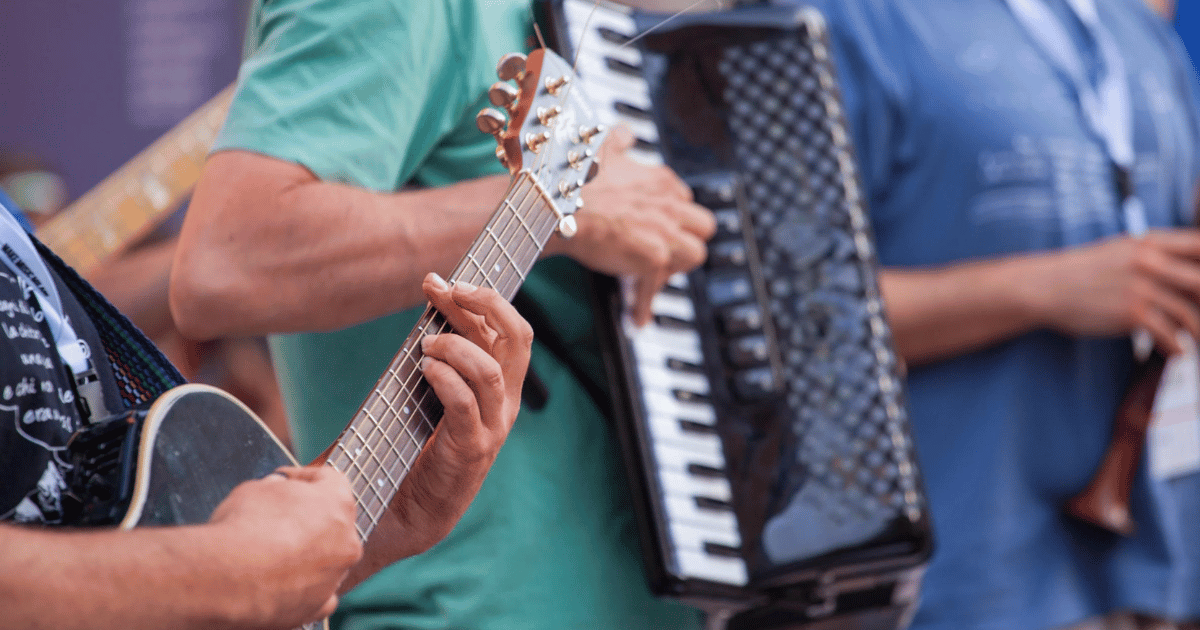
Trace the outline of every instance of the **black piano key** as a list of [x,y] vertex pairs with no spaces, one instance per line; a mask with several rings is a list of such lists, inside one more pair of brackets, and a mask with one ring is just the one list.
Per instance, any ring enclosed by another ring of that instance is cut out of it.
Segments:
[[646,140],[639,137],[635,139],[634,149],[637,149],[649,152],[657,153],[660,151],[657,143]]
[[667,368],[676,371],[699,373],[704,373],[705,371],[704,366],[702,365],[685,361],[675,358],[668,358],[666,363]]
[[686,467],[688,473],[698,477],[713,478],[726,478],[726,470],[700,464],[690,464]]
[[641,67],[612,57],[606,57],[605,62],[606,66],[615,72],[640,78],[642,77],[642,72]]
[[652,121],[653,117],[652,112],[628,103],[618,101],[614,103],[614,109],[620,114],[627,117],[641,120]]
[[672,392],[676,399],[685,402],[700,402],[704,403],[709,402],[709,398],[707,395],[680,389],[674,389]]
[[615,44],[620,45],[626,44],[632,40],[632,36],[622,33],[605,26],[601,26],[597,30],[602,39]]
[[732,511],[732,505],[727,501],[706,497],[694,497],[694,502],[698,508],[716,511]]
[[738,558],[742,558],[743,554],[739,548],[732,547],[716,543],[706,542],[704,545],[705,552],[711,555],[725,557]]
[[679,423],[681,428],[684,432],[704,434],[716,434],[716,429],[714,426],[688,420],[680,420]]
[[656,315],[652,318],[656,324],[662,327],[675,330],[694,330],[695,326],[693,321],[683,319],[669,315]]

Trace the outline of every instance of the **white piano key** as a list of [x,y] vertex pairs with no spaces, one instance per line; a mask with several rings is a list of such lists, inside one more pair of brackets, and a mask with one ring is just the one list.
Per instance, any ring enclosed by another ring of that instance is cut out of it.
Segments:
[[748,582],[748,573],[745,562],[741,559],[718,556],[700,552],[680,550],[676,558],[680,571],[684,577],[689,577],[738,586],[745,586]]
[[660,166],[664,164],[662,156],[657,151],[648,151],[635,148],[631,148],[627,155],[633,161],[648,167]]
[[672,541],[677,548],[682,550],[703,551],[705,543],[712,543],[724,545],[738,549],[741,545],[740,533],[736,530],[731,531],[725,530],[717,531],[698,528],[685,523],[669,523]]
[[660,471],[659,480],[665,492],[673,495],[710,498],[728,502],[732,500],[732,492],[730,483],[726,479],[714,477],[706,477],[671,471]]
[[716,419],[715,409],[710,403],[680,401],[671,394],[657,391],[648,391],[643,397],[649,415],[667,417],[676,419],[688,420],[715,427]]
[[693,301],[688,297],[672,293],[659,293],[652,298],[651,311],[656,315],[663,315],[690,322],[695,320],[695,310]]
[[653,413],[647,420],[647,427],[657,439],[669,440],[675,443],[685,443],[690,445],[692,440],[703,438],[706,443],[711,439],[718,441],[717,448],[720,449],[720,439],[717,434],[709,432],[690,431],[682,428],[681,421],[690,421],[708,427],[716,426],[708,422],[706,417],[698,420],[693,420],[689,418],[681,418],[661,413]]
[[690,285],[687,274],[680,272],[682,273],[677,273],[670,276],[667,281],[667,285],[682,290],[687,290]]
[[737,531],[736,519],[730,510],[715,510],[698,507],[693,497],[675,496],[668,495],[663,497],[668,520],[674,523],[688,524],[697,528],[716,531]]
[[678,437],[674,439],[654,439],[654,454],[661,459],[671,458],[686,462],[682,468],[671,469],[686,472],[686,463],[694,463],[708,465],[715,468],[724,468],[725,463],[724,455],[719,438],[714,435],[698,435],[692,438]]
[[665,361],[656,361],[661,356],[676,358],[690,363],[699,364],[703,363],[703,354],[699,335],[695,330],[674,329],[659,326],[652,322],[640,328],[630,323],[625,327],[625,333],[641,363],[647,362],[640,359],[644,354],[650,362],[665,366]]
[[644,389],[670,393],[677,389],[706,397],[710,392],[710,384],[708,378],[702,374],[673,370],[661,365],[644,365],[638,370]]
[[659,469],[684,473],[688,473],[688,466],[694,464],[722,470],[726,467],[723,455],[719,450],[703,450],[687,452],[671,448],[667,445],[656,443],[652,445],[655,458]]

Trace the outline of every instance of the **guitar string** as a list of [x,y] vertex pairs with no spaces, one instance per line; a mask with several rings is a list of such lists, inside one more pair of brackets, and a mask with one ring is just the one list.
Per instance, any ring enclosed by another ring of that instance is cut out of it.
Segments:
[[[431,435],[434,428],[432,424],[425,413],[423,406],[428,395],[432,388],[427,386],[421,397],[416,403],[416,409],[420,414],[420,419],[412,416],[408,419],[400,418],[393,418],[389,424],[389,428],[394,430],[397,419],[407,427],[410,426],[409,419],[418,419],[419,423],[418,426],[425,430],[429,431],[429,435],[423,435],[421,439],[426,439]],[[386,509],[386,504],[391,501],[384,501],[384,497],[376,490],[374,486],[371,486],[372,492],[378,500],[379,505],[374,507],[369,503],[364,506],[365,515],[373,527]],[[411,469],[411,467],[420,452],[420,444],[414,443],[417,448],[411,460],[400,457],[400,463],[404,465],[404,470],[398,480],[392,480],[393,488],[398,488],[399,484]],[[511,207],[511,202],[508,207],[514,212],[510,215],[505,217],[505,227],[501,229],[502,233],[507,233],[509,228],[516,224],[521,218],[520,214],[516,212],[516,208]],[[463,270],[471,273],[470,279],[478,282],[477,275],[486,280],[485,269],[476,264],[476,269],[472,271],[468,268]],[[431,321],[425,321],[425,334],[429,334],[429,330],[428,326],[434,322]],[[416,377],[419,385],[421,376],[417,371],[411,374]],[[411,388],[405,387],[402,391],[408,391],[411,401],[412,393]],[[503,291],[511,290],[511,286],[506,287],[498,287]],[[446,324],[442,324],[440,332],[446,331]],[[497,241],[496,245],[503,247],[503,243]],[[374,406],[378,406],[379,400],[376,400]],[[411,354],[403,359],[411,359]],[[526,197],[530,191],[526,190]],[[516,271],[514,268],[508,271]],[[511,284],[511,282],[507,282],[504,284]],[[391,479],[390,474],[387,478]],[[388,400],[384,398],[385,403]],[[391,406],[393,410],[396,408]],[[523,206],[527,204],[522,203]]]
[[[420,415],[417,424],[418,430],[423,434],[427,429],[430,433],[419,438],[409,422],[417,416],[409,411],[407,404],[404,408],[408,417],[404,418],[398,413],[395,406],[399,401],[388,396],[378,385],[372,393],[373,400],[363,407],[363,417],[351,424],[358,424],[364,419],[372,423],[372,429],[364,439],[356,429],[355,434],[363,443],[377,463],[376,474],[382,471],[384,478],[378,478],[378,482],[382,485],[385,477],[395,491],[411,469],[423,447],[423,442],[431,436],[435,426],[425,412],[423,406],[428,395],[432,388],[426,382],[426,388],[415,403],[415,412]],[[497,282],[488,281],[487,269],[492,267],[491,256],[495,252],[498,267],[500,258],[507,256],[511,264],[516,262],[492,229],[495,222],[490,220],[481,237],[490,236],[495,243],[484,256],[484,265],[475,256],[477,248],[472,248],[460,264],[463,269],[455,271],[460,275],[468,271],[467,262],[475,267],[475,271],[471,274],[470,282],[479,285],[481,280],[497,288],[502,284],[508,284],[504,276],[506,271],[515,271],[518,278],[517,286],[523,281],[525,274],[514,264],[501,269]],[[508,206],[511,211],[500,234],[506,235],[509,228],[513,226],[515,221],[520,223],[535,246],[535,255],[540,252],[552,232],[540,238],[525,223],[522,214],[527,213],[534,208],[525,208],[530,193],[538,190],[531,178],[526,174],[526,183],[529,187],[524,194],[520,210],[512,208],[508,194],[500,208]],[[393,360],[388,371],[392,376],[392,382],[383,385],[384,391],[394,385],[399,385],[398,393],[407,393],[410,403],[423,379],[423,374],[416,370],[411,371],[403,383],[396,383],[396,369],[402,367],[405,361],[413,361],[415,368],[417,364],[413,356],[415,348],[411,346],[401,350],[400,356]],[[392,479],[390,468],[386,460],[379,457],[370,442],[377,431],[391,446],[389,452],[396,455],[398,461],[404,468],[398,479]],[[363,479],[364,488],[369,487],[381,504],[378,515],[372,514],[368,506],[364,509],[373,526],[378,524],[378,519],[386,509],[388,501],[383,498],[371,483],[371,479]],[[398,422],[411,439],[403,451],[397,451],[395,443],[388,434],[394,430]],[[382,426],[374,416],[381,401],[392,414],[386,427]],[[550,150],[539,156],[536,172],[541,173],[549,166],[548,161]],[[430,315],[432,309],[428,309],[421,319],[425,327],[424,336],[429,334],[428,326],[435,321]],[[570,82],[560,101],[565,102],[571,91],[572,82]],[[415,451],[409,460],[405,458],[409,446],[415,446]],[[436,335],[446,331],[448,324],[443,322]],[[557,127],[551,127],[550,139],[554,138],[558,131]],[[506,286],[502,290],[505,294],[515,287]],[[523,238],[517,248],[522,249],[526,246]],[[535,202],[542,198],[539,194],[534,196]],[[342,455],[349,455],[343,447]],[[509,188],[515,191],[519,184]],[[417,382],[409,383],[414,377]],[[364,469],[359,471],[367,475]]]
[[[479,262],[474,256],[476,248],[472,248],[460,264],[463,268],[455,272],[461,274],[470,270],[466,266],[468,262],[476,268],[468,281],[477,285],[481,284],[480,280],[487,281],[486,267]],[[416,403],[416,410],[420,413],[421,419],[431,432],[434,428],[432,421],[429,420],[424,412],[423,407],[425,400],[432,388],[427,385],[425,391],[421,393],[421,398]],[[415,391],[415,387],[420,385],[423,379],[423,375],[418,371],[414,371],[410,374],[417,379],[411,388],[407,380],[401,387],[401,391],[408,391],[410,401]],[[411,461],[405,461],[402,456],[399,461],[404,465],[404,472],[400,477],[401,481],[410,472],[412,467],[420,453],[423,444],[418,446],[413,456]],[[382,505],[378,516],[368,514],[371,520],[373,525],[377,525],[378,519],[386,509],[388,501],[383,501],[382,498],[374,488],[374,486],[370,486],[370,480],[366,480],[366,484],[372,488],[372,492],[381,500]],[[547,151],[540,155],[535,171],[542,175],[549,165],[548,160],[551,151]],[[526,224],[525,227],[529,237],[533,239],[539,253],[544,246],[545,242],[549,237],[549,234],[540,238],[531,231]],[[508,226],[512,224],[514,218],[520,220],[523,213],[527,213],[533,208],[522,208],[519,212],[515,208],[508,219],[502,233],[506,233]],[[385,429],[379,428],[372,414],[368,411],[367,418],[377,425],[375,430],[381,430],[386,440],[387,436],[387,431],[393,429],[398,418],[395,414],[389,422],[389,426]],[[402,364],[406,360],[413,360],[413,354],[414,348],[410,347],[406,350],[402,350],[401,354],[407,355],[402,358],[393,361],[393,364]],[[529,187],[525,192],[525,199],[521,202],[521,206],[525,206],[527,198],[531,192],[535,192],[537,188],[530,177],[526,176]],[[377,387],[375,394],[377,399],[370,404],[372,410],[376,407],[381,398],[387,403],[383,393],[379,392]],[[570,95],[573,82],[569,82],[568,86],[559,102],[565,102]],[[406,431],[415,437],[409,425],[409,419],[399,419],[400,422]],[[551,127],[550,139],[552,142],[558,132],[558,127]],[[393,487],[398,488],[398,482],[391,479],[387,471],[382,471],[392,483]],[[421,319],[426,321],[425,326],[433,322],[432,318],[427,319],[427,315],[423,315]],[[444,323],[439,328],[438,335],[446,330],[448,324]],[[505,200],[502,204],[501,209],[506,205],[511,206],[507,195]],[[492,223],[490,220],[488,226],[485,226],[485,230],[484,235],[488,234],[487,230],[491,227]],[[501,251],[504,251],[504,244],[497,241],[496,245],[500,247]],[[385,465],[376,455],[375,459],[381,467]],[[505,287],[504,292],[506,293],[514,287]],[[534,197],[535,202],[542,196],[539,194]],[[374,435],[374,430],[367,436],[370,437]],[[427,327],[424,334],[430,334]],[[523,281],[523,274],[518,271],[518,275],[522,276]],[[503,271],[500,280],[503,281]],[[498,288],[494,283],[492,288]],[[429,436],[425,436],[426,441]],[[419,421],[418,426],[422,425]],[[384,480],[380,479],[381,484]],[[392,451],[394,451],[394,442]]]
[[[355,426],[354,434],[372,454],[378,464],[376,472],[382,471],[396,488],[403,479],[403,475],[398,479],[392,479],[390,473],[387,469],[386,460],[379,458],[375,452],[371,441],[377,430],[381,432],[383,437],[387,438],[387,432],[395,429],[398,420],[401,425],[417,442],[426,439],[430,436],[426,435],[416,440],[416,435],[409,421],[416,418],[411,415],[407,418],[400,418],[398,414],[394,415],[389,421],[387,427],[382,427],[374,416],[378,409],[379,405],[382,401],[391,411],[395,412],[396,398],[389,400],[386,392],[377,387],[372,395],[373,399],[369,409],[364,408],[364,418],[373,424],[373,430],[364,438]],[[505,224],[501,231],[502,235],[507,234],[510,227],[523,223],[522,213],[527,213],[532,208],[527,208],[530,193],[536,191],[536,187],[527,181],[515,185],[510,188],[514,191],[519,191],[522,184],[528,185],[523,195],[520,209],[512,207],[511,200],[506,197],[505,203],[511,211],[504,216]],[[395,375],[396,367],[401,366],[407,360],[412,360],[414,365],[413,352],[415,348],[409,347],[406,351],[402,350],[402,356],[393,361],[393,365],[389,367],[389,371],[393,376],[392,382],[387,385],[400,385],[399,393],[408,393],[410,403],[415,392],[414,384],[418,386],[423,377],[419,372],[413,371],[404,383],[396,380]],[[430,431],[430,435],[435,427],[426,415],[422,406],[425,402],[425,398],[433,388],[427,386],[420,399],[415,402],[415,410],[420,413],[417,426],[422,433],[426,430]],[[469,260],[476,268],[470,279],[478,283],[480,278],[486,280],[486,273],[484,268],[480,266],[477,260],[472,260],[469,253],[468,258],[464,260],[462,272],[470,271],[464,262]],[[404,476],[408,473],[420,452],[420,446],[414,442],[413,446],[417,446],[416,452],[412,454],[411,459],[406,459],[403,454],[398,454],[398,460],[404,467]],[[363,507],[373,525],[376,525],[386,505],[381,505],[378,509],[379,514],[372,514],[373,510],[367,505]],[[374,494],[380,503],[384,503],[383,498],[370,482],[372,480],[364,478],[362,491],[365,495],[365,487],[371,487]],[[429,325],[435,321],[428,317],[432,309],[427,309],[427,313],[422,316],[425,328],[424,335],[430,334]],[[504,252],[506,246],[494,236],[494,230],[492,230],[494,244],[490,249],[494,251],[498,248]],[[525,225],[529,238],[537,242],[536,237]],[[446,331],[448,324],[443,323],[436,335]],[[490,229],[495,225],[496,221],[490,221],[485,230]],[[516,271],[518,276],[522,275],[519,269],[513,268],[504,271]],[[510,291],[512,286],[502,287],[502,291]],[[341,452],[343,456],[348,455],[346,449],[342,447]],[[489,252],[484,260],[490,260],[492,252]],[[532,201],[537,202],[541,195],[536,195]],[[412,377],[416,377],[416,383],[410,383]],[[363,475],[370,474],[360,468]],[[522,239],[521,247],[525,246],[524,239]],[[408,453],[407,444],[403,453]],[[503,270],[500,281],[504,282],[503,275]],[[497,261],[502,254],[498,254]],[[393,448],[392,452],[399,452]]]

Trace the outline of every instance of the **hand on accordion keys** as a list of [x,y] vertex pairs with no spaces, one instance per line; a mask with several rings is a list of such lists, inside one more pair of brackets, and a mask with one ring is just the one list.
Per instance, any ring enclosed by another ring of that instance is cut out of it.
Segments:
[[635,141],[632,134],[626,127],[618,126],[610,133],[599,154],[599,175],[582,189],[584,208],[575,215],[579,229],[572,239],[554,238],[547,247],[547,254],[565,254],[592,270],[616,276],[631,276],[636,279],[637,291],[633,307],[635,321],[640,325],[650,321],[650,301],[674,273],[691,270],[705,261],[705,242],[715,233],[715,221],[708,210],[692,202],[691,191],[670,169],[661,166],[649,167],[634,162],[625,154]]

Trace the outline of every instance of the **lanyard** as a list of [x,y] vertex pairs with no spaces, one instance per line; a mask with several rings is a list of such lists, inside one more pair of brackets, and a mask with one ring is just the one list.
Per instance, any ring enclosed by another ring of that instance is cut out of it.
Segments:
[[8,211],[0,206],[0,259],[17,278],[25,295],[34,296],[33,305],[44,318],[45,323],[51,334],[59,356],[72,373],[77,391],[86,403],[84,420],[106,413],[97,371],[90,358],[90,350],[87,344],[79,338],[63,312],[62,301],[53,278],[25,231]]
[[1134,164],[1133,121],[1132,103],[1124,59],[1111,33],[1100,21],[1095,0],[1066,0],[1068,5],[1098,44],[1104,63],[1104,75],[1096,86],[1089,78],[1080,52],[1057,15],[1042,0],[1006,0],[1011,11],[1056,67],[1071,83],[1077,97],[1083,120],[1092,132],[1102,140],[1107,154],[1114,165],[1126,229],[1132,235],[1142,235],[1148,228],[1144,208],[1134,193],[1132,182],[1132,169]]

